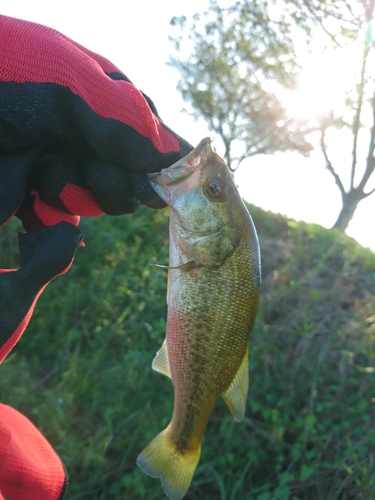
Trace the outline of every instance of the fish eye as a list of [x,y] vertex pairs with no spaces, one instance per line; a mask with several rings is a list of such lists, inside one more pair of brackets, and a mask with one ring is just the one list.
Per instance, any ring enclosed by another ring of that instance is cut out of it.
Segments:
[[224,186],[222,181],[218,179],[213,179],[215,180],[209,180],[205,185],[205,186],[204,190],[206,195],[210,200],[215,201],[222,201],[225,197],[225,193]]

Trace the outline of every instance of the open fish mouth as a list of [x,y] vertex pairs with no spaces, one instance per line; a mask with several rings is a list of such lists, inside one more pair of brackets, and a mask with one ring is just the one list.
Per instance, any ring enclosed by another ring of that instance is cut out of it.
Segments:
[[200,174],[198,169],[193,170],[190,168],[186,168],[180,167],[172,172],[173,166],[168,169],[165,169],[160,172],[156,173],[147,174],[149,182],[154,190],[169,206],[173,206],[175,200],[191,189],[197,188],[199,186]]
[[198,146],[185,157],[169,167],[158,172],[146,174],[152,187],[155,191],[169,206],[173,205],[173,201],[188,191],[198,187],[200,183],[201,173],[209,156],[213,153],[210,146],[211,138],[204,138]]

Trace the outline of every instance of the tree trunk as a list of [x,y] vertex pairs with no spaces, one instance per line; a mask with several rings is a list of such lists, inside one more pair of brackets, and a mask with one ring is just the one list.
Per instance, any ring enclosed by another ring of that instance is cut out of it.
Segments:
[[364,196],[360,193],[355,190],[351,191],[352,192],[342,194],[342,207],[337,219],[335,223],[332,228],[338,229],[343,232],[346,230],[352,218],[359,203]]

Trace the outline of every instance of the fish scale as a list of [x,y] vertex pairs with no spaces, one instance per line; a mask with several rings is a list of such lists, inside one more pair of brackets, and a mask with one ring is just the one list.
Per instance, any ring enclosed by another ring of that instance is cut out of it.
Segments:
[[[249,295],[245,287],[250,283],[250,265],[247,270],[232,263],[243,261],[234,255],[232,260],[221,267],[219,273],[221,277],[217,277],[218,271],[207,271],[192,281],[190,276],[181,275],[181,281],[176,281],[178,291],[174,300],[178,303],[192,303],[189,315],[182,311],[181,317],[174,317],[173,324],[177,326],[171,332],[167,329],[167,346],[175,346],[174,353],[170,360],[172,378],[175,384],[175,410],[170,427],[172,434],[178,436],[179,432],[174,432],[174,427],[181,428],[180,420],[187,420],[183,412],[189,407],[189,403],[196,400],[196,394],[200,389],[201,401],[211,400],[212,405],[205,404],[200,418],[197,425],[191,431],[196,440],[200,442],[209,417],[216,399],[228,388],[239,368],[239,360],[243,359],[249,340],[249,327],[247,317],[243,318],[226,315],[226,309],[230,304],[222,302],[224,297],[238,303],[237,296]],[[204,305],[195,302],[202,292],[210,298],[208,308],[198,307]],[[238,273],[238,283],[227,295],[223,293],[229,278],[235,282]],[[197,374],[196,378],[186,377],[185,362],[189,368],[193,366]],[[177,313],[172,304],[173,314]],[[186,331],[185,335],[178,334]],[[201,289],[206,287],[207,291]],[[191,314],[193,310],[195,315]],[[233,334],[235,330],[235,339]]]

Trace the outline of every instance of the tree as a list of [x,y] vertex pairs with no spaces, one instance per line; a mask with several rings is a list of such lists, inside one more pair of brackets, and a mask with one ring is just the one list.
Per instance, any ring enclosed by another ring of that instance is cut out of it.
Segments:
[[[179,54],[183,44],[190,43],[189,58],[173,57],[169,63],[180,71],[181,77],[179,88],[185,101],[190,104],[196,117],[204,117],[210,129],[222,139],[225,150],[224,156],[230,167],[236,168],[243,159],[253,155],[293,150],[306,154],[312,149],[311,132],[315,130],[320,134],[319,146],[322,151],[326,167],[333,176],[342,198],[342,207],[334,227],[345,231],[360,201],[375,191],[368,188],[375,166],[374,152],[375,130],[374,52],[373,25],[374,0],[298,0],[281,2],[240,0],[222,8],[216,0],[211,0],[209,10],[202,16],[194,16],[187,36],[180,34],[172,39]],[[280,97],[282,89],[294,90],[300,65],[295,52],[295,32],[305,32],[307,44],[317,32],[326,36],[326,47],[335,47],[339,50],[349,44],[362,44],[362,64],[355,83],[345,96],[345,106],[340,110],[335,110],[313,122],[289,119]],[[346,183],[340,167],[336,165],[330,153],[330,138],[333,132],[346,131],[350,131],[352,143],[350,181]],[[367,133],[368,151],[365,166],[361,168],[363,141]],[[186,18],[172,18],[171,25],[186,29]],[[370,125],[368,118],[371,114],[373,118]]]
[[[333,176],[342,198],[342,207],[333,227],[345,231],[360,201],[374,193],[375,188],[369,190],[368,186],[374,177],[375,161],[374,153],[375,147],[375,52],[373,15],[375,0],[363,0],[355,4],[355,12],[350,3],[345,3],[347,16],[341,19],[341,28],[345,35],[344,43],[361,44],[361,62],[355,84],[345,95],[346,101],[342,111],[332,110],[331,117],[320,122],[320,146],[324,156],[327,169]],[[332,128],[349,130],[351,137],[351,156],[350,179],[346,189],[342,177],[331,159],[327,149],[327,133]],[[367,142],[367,153],[365,157],[361,154]]]
[[[306,154],[312,147],[306,139],[304,132],[287,119],[286,111],[277,95],[278,87],[292,87],[296,70],[295,58],[289,24],[284,20],[284,16],[280,13],[272,18],[268,15],[266,0],[248,0],[238,1],[227,7],[220,7],[217,0],[211,0],[209,10],[203,15],[195,15],[189,27],[187,37],[180,33],[186,33],[187,21],[186,17],[173,18],[171,24],[182,31],[172,39],[179,57],[171,57],[170,64],[179,70],[181,77],[179,88],[185,101],[191,104],[194,117],[204,117],[210,130],[220,137],[224,145],[224,157],[231,169],[237,167],[243,159],[253,155],[271,153],[277,151],[296,150]],[[181,50],[188,46],[186,59],[181,59]]]

